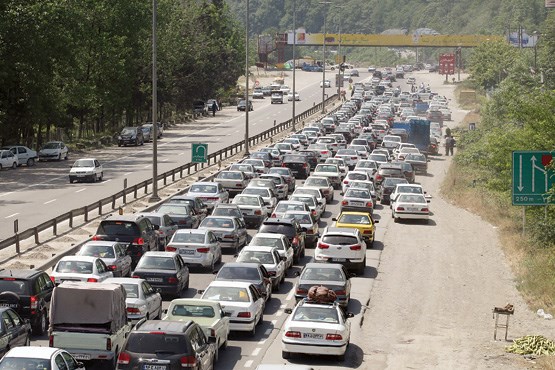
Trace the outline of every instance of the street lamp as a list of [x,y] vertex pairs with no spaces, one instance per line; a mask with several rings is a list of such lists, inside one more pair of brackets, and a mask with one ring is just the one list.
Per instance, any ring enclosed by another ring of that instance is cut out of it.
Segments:
[[[323,41],[323,53],[322,64],[323,68],[322,87],[322,114],[326,113],[325,112],[325,72],[326,64],[325,66],[326,50],[326,22],[327,10],[324,15]],[[330,1],[320,1],[319,4],[326,5],[332,4],[332,2]]]
[[296,99],[295,97],[296,93],[296,75],[295,77],[296,69],[296,0],[293,0],[293,82],[292,87],[293,93],[292,116],[292,132],[296,132],[296,117],[295,113]]
[[157,177],[157,136],[158,132],[157,107],[157,39],[156,35],[157,23],[157,0],[152,0],[152,111],[153,133],[153,178],[152,180],[153,184],[151,197],[149,198],[149,202],[157,202],[161,200],[158,194]]
[[250,156],[249,149],[249,100],[248,96],[249,86],[249,0],[246,0],[246,18],[245,41],[246,42],[245,49],[245,74],[246,78],[245,87],[245,123],[245,151],[244,156]]

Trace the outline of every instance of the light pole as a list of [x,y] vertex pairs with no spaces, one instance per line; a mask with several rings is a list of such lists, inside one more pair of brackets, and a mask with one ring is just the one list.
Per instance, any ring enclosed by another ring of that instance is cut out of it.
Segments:
[[[325,72],[326,64],[325,60],[326,56],[326,24],[327,8],[324,15],[323,40],[323,57],[322,64],[323,68],[322,87],[322,114],[326,113],[325,112],[325,90],[326,86],[325,85]],[[319,4],[326,5],[332,4],[332,2],[330,1],[320,1]]]
[[296,116],[295,112],[296,100],[296,74],[295,76],[296,68],[296,0],[293,0],[293,82],[292,86],[293,92],[292,117],[292,132],[296,132]]
[[249,0],[246,0],[246,19],[245,42],[246,42],[245,49],[245,74],[246,78],[245,87],[245,103],[246,101],[245,110],[245,151],[244,156],[250,156],[249,149],[249,99],[248,95],[249,89]]
[[534,72],[536,72],[537,68],[537,44],[539,37],[539,33],[536,31],[534,31],[533,34],[535,36],[534,41]]
[[156,35],[157,23],[157,0],[153,0],[152,3],[152,111],[153,133],[153,163],[152,194],[148,202],[157,202],[161,200],[158,194],[157,177],[157,136],[158,132],[157,107],[157,39]]

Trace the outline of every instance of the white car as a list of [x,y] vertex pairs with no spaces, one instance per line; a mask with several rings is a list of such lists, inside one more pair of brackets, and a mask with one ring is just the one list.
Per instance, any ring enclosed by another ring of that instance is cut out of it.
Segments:
[[340,306],[336,303],[320,303],[301,300],[294,309],[287,309],[284,311],[290,315],[283,326],[282,333],[282,358],[286,359],[290,358],[293,354],[310,354],[319,355],[323,354],[337,356],[340,362],[345,359],[345,353],[350,340],[350,334],[351,330],[348,318],[354,316],[350,313],[345,314]]
[[285,95],[289,94],[291,90],[288,85],[284,85],[286,84],[282,85],[281,85],[280,89],[283,93]]
[[423,194],[400,194],[396,199],[394,207],[392,209],[392,217],[396,223],[401,219],[416,219],[428,222],[430,213],[428,204],[429,200],[427,200]]
[[325,88],[330,88],[331,86],[331,81],[326,79],[326,80],[320,82],[320,88],[324,87],[325,85]]
[[326,163],[322,164],[318,164],[315,168],[314,172],[311,175],[319,177],[324,177],[328,178],[334,189],[339,189],[340,187],[341,181],[344,175],[340,170],[339,164],[331,164]]
[[287,138],[282,141],[284,143],[288,143],[292,145],[294,150],[297,151],[301,149],[301,147],[304,147],[300,141],[299,139],[293,138]]
[[349,169],[353,169],[356,165],[357,162],[361,159],[356,149],[341,149],[336,153],[335,158],[340,158],[344,160]]
[[280,283],[284,283],[286,266],[285,261],[286,258],[282,258],[279,254],[277,248],[265,246],[245,246],[240,252],[236,259],[236,262],[253,263],[260,263],[266,268],[272,282],[272,287],[274,291],[278,291]]
[[313,143],[315,144],[310,144],[307,149],[307,150],[311,150],[315,151],[319,153],[320,162],[323,162],[329,158],[333,157],[333,150],[331,146],[332,145],[320,143]]
[[0,362],[0,369],[33,369],[68,370],[66,369],[79,370],[85,370],[85,366],[82,362],[78,362],[70,353],[62,349],[38,346],[22,346],[13,348],[6,353]]
[[283,218],[286,212],[291,211],[300,211],[309,210],[308,206],[305,202],[286,200],[281,200],[276,206],[271,215],[271,218]]
[[251,226],[255,228],[259,227],[267,216],[271,214],[272,209],[267,205],[264,200],[260,195],[248,194],[239,194],[232,199],[232,204],[236,205],[240,210],[244,219],[246,224]]
[[290,196],[290,201],[299,201],[307,204],[311,212],[318,222],[321,218],[324,212],[325,204],[320,203],[314,195],[304,194],[294,194]]
[[288,101],[293,101],[293,97],[294,95],[294,100],[296,101],[300,101],[300,96],[298,92],[293,93],[291,90],[288,94]]
[[354,271],[359,275],[363,275],[366,264],[366,254],[367,246],[362,235],[358,229],[352,228],[348,228],[326,227],[319,240],[316,248],[314,252],[314,262],[325,262],[338,263],[343,265],[349,270]]
[[260,293],[253,283],[234,281],[212,281],[205,290],[198,292],[202,294],[200,298],[219,302],[223,310],[230,318],[230,330],[235,331],[248,331],[254,338],[258,323],[263,320],[263,313],[265,306],[265,299]]
[[91,256],[100,258],[112,272],[114,276],[119,277],[125,276],[126,277],[131,275],[131,270],[132,260],[131,256],[127,254],[127,244],[114,241],[89,241],[84,244],[76,254],[79,256]]
[[304,188],[315,188],[319,189],[326,199],[326,202],[329,203],[334,200],[334,188],[333,186],[327,177],[319,176],[313,176],[308,177],[305,181],[303,185]]
[[372,181],[372,179],[368,172],[364,171],[352,171],[348,172],[344,179],[342,183],[342,192],[345,193],[345,192],[350,185],[351,180],[352,181]]
[[0,150],[0,170],[4,169],[5,168],[10,168],[14,169],[18,167],[19,163],[18,156],[14,155],[12,151],[8,150]]
[[254,235],[249,244],[249,246],[260,246],[275,247],[278,251],[281,258],[285,258],[285,263],[287,269],[293,266],[294,254],[294,250],[289,240],[286,236],[281,234],[267,233],[258,233]]
[[162,298],[158,290],[152,287],[146,280],[137,278],[108,278],[101,283],[113,283],[122,285],[126,291],[126,304],[127,316],[129,320],[136,321],[140,320],[144,318],[149,319],[159,319],[162,314]]
[[342,176],[340,177],[343,178],[346,174],[348,169],[344,159],[340,158],[329,158],[323,163],[326,164],[334,164],[338,165],[340,171]]
[[25,146],[17,145],[13,146],[7,146],[0,148],[0,150],[10,150],[13,154],[17,156],[18,161],[18,165],[26,164],[28,167],[33,166],[38,159],[38,155],[37,152]]
[[58,285],[66,281],[77,282],[101,282],[106,279],[113,277],[113,273],[108,268],[104,262],[99,257],[81,256],[65,256],[60,259],[53,269],[52,273],[50,275],[53,282]]
[[322,209],[322,213],[325,212],[327,204],[327,199],[326,197],[320,189],[319,187],[315,186],[307,186],[303,185],[302,187],[298,187],[293,193],[292,196],[303,195],[311,195],[315,197],[318,203],[321,207]]
[[103,167],[97,159],[93,158],[83,158],[75,161],[69,172],[69,182],[72,183],[75,181],[84,181],[95,182],[103,180]]
[[45,144],[39,152],[38,155],[40,161],[53,160],[51,159],[57,160],[62,160],[60,159],[68,160],[68,153],[69,149],[63,142],[57,141],[53,141]]
[[221,262],[222,256],[220,241],[211,230],[204,229],[180,229],[175,232],[165,249],[166,251],[180,254],[184,262],[189,266],[199,266],[206,269],[210,272],[214,271],[215,265]]
[[394,189],[390,196],[390,208],[392,209],[395,201],[398,196],[405,193],[412,194],[423,194],[426,198],[430,198],[423,189],[422,185],[416,184],[397,184]]
[[188,191],[187,195],[196,197],[200,199],[208,206],[209,210],[212,210],[216,204],[229,202],[229,193],[223,189],[222,185],[218,183],[214,182],[196,182],[191,185]]
[[257,195],[262,197],[266,206],[268,211],[267,214],[271,214],[271,210],[273,210],[277,203],[277,197],[275,193],[271,189],[267,188],[250,186],[243,190],[241,194],[250,195]]

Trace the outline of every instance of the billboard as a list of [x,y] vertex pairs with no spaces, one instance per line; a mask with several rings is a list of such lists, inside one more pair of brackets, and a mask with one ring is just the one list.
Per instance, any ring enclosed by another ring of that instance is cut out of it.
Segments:
[[[326,44],[330,46],[337,46],[340,44],[344,46],[378,46],[401,47],[474,47],[485,42],[503,40],[503,36],[485,35],[439,35],[411,34],[407,35],[357,34],[344,34],[326,33]],[[296,30],[296,45],[308,45],[315,46],[323,44],[324,34],[320,33],[309,33],[303,28]],[[287,34],[287,44],[293,45],[294,41],[293,32],[289,31]]]
[[452,54],[441,54],[439,58],[439,74],[444,75],[454,75],[455,73],[455,54],[450,53]]
[[[521,32],[515,31],[517,32],[510,32],[508,35],[508,41],[510,45],[517,47],[524,47],[522,48],[528,47],[532,48],[535,47],[538,40],[538,35],[530,35],[524,30],[519,31]],[[555,4],[555,0],[554,0],[554,4]]]

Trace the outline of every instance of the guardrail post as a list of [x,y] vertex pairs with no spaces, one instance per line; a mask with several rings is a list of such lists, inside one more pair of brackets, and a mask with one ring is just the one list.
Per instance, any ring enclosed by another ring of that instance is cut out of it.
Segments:
[[115,209],[116,197],[115,195],[112,195],[112,209]]
[[163,182],[164,186],[168,185],[167,184],[167,177],[165,173],[164,175]]
[[180,178],[183,178],[183,168],[181,165],[180,170]]
[[53,233],[56,237],[57,235],[57,220],[55,217],[53,220]]
[[187,174],[190,175],[191,173],[191,168],[190,163],[187,168]]
[[20,238],[18,233],[16,233],[15,236],[16,250],[16,254],[19,255],[20,253]]
[[172,169],[172,182],[175,182],[175,169]]
[[72,209],[69,213],[69,227],[72,228],[73,228],[73,211]]
[[145,183],[144,194],[148,194],[148,181],[145,181]]
[[126,204],[126,194],[127,182],[127,178],[125,178],[123,184],[123,204]]
[[18,219],[15,219],[13,225],[15,237],[16,245],[16,252],[19,256],[20,252],[20,243],[18,231]]
[[33,230],[35,242],[38,246],[39,242],[39,237],[38,228],[36,227],[34,227]]
[[88,222],[88,206],[85,206],[84,209],[84,221],[87,222]]
[[98,208],[99,216],[103,215],[102,214],[102,200],[99,200],[98,203]]
[[138,196],[137,192],[138,194],[138,187],[135,183],[134,188],[134,197],[136,200]]

